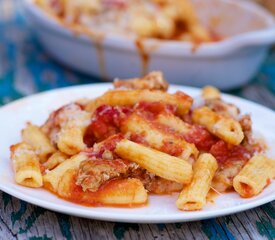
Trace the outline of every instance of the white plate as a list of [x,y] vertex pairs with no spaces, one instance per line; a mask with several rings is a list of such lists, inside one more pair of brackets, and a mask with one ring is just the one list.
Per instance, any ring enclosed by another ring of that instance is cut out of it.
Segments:
[[[12,169],[9,157],[9,146],[20,141],[20,130],[25,126],[25,122],[30,120],[36,124],[42,124],[46,119],[51,111],[69,102],[79,98],[86,97],[92,98],[101,94],[112,86],[109,84],[95,84],[93,85],[81,86],[62,89],[36,95],[15,102],[5,106],[0,109],[0,117],[1,121],[0,128],[0,189],[18,198],[33,204],[52,210],[72,215],[94,219],[113,221],[143,223],[180,222],[197,220],[230,214],[249,209],[266,203],[275,199],[275,182],[273,181],[259,196],[248,199],[242,199],[235,193],[226,194],[221,196],[216,199],[215,204],[208,204],[202,211],[190,212],[182,212],[177,209],[175,205],[177,194],[169,196],[150,196],[149,203],[146,207],[129,209],[125,208],[86,207],[65,201],[42,189],[33,189],[20,186],[15,183]],[[268,153],[275,156],[274,149],[275,137],[274,133],[275,125],[275,112],[251,102],[232,96],[224,95],[225,99],[239,106],[243,112],[248,112],[252,114],[254,130],[264,136],[273,152]],[[194,88],[175,86],[171,86],[170,91],[180,90],[184,91],[193,96],[199,95],[199,90]]]

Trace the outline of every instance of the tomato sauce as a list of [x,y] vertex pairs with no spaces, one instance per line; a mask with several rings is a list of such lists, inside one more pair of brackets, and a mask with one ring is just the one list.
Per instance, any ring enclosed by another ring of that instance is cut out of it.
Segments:
[[198,125],[192,125],[192,127],[190,131],[186,134],[183,135],[184,139],[188,142],[190,143],[194,143],[196,147],[200,150],[205,151],[209,151],[212,146],[213,145],[217,142],[217,138],[207,131],[205,127]]
[[127,6],[127,1],[125,0],[103,0],[102,3],[107,7],[114,9],[125,9]]
[[211,147],[210,152],[217,160],[219,164],[220,165],[224,165],[229,162],[236,160],[241,160],[246,161],[250,159],[252,155],[246,148],[240,145],[234,146],[226,143],[222,140],[219,140],[218,142]]
[[130,139],[128,140],[130,140],[137,143],[141,144],[145,146],[149,146],[149,143],[145,140],[145,136],[142,134],[131,134]]
[[[241,197],[245,198],[249,198],[254,196],[255,194],[253,190],[248,184],[244,183],[239,183],[241,184],[241,188],[242,188],[244,192],[241,196]],[[266,181],[266,184],[264,188],[265,188],[271,183],[271,179],[269,177]]]
[[103,206],[116,207],[130,208],[133,207],[141,207],[145,206],[149,202],[138,204],[116,204],[102,203],[103,201],[104,196],[108,195],[112,196],[112,189],[116,189],[120,184],[123,192],[123,185],[125,185],[125,187],[129,187],[125,181],[125,179],[113,179],[101,185],[97,191],[95,192],[87,191],[83,191],[81,186],[79,186],[75,183],[76,181],[76,175],[72,180],[70,190],[71,188],[71,192],[70,196],[66,199],[72,202],[86,206],[99,207]]
[[252,188],[247,184],[243,183],[239,183],[241,184],[242,191],[243,189],[243,194],[241,196],[244,198],[249,198],[253,196],[254,196],[254,192]]
[[160,102],[139,102],[134,109],[140,112],[149,120],[153,120],[155,119],[157,115],[165,113],[170,113],[174,114],[176,111],[176,106],[171,105],[162,103]]
[[161,148],[160,147],[160,151],[161,151],[173,156],[178,156],[182,153],[183,149],[181,145],[179,144],[174,143],[173,141],[166,140],[162,142],[164,143],[163,144]]
[[40,170],[42,175],[44,175],[45,174],[46,168],[43,164],[39,164]]
[[88,127],[84,136],[84,140],[85,144],[87,144],[88,147],[92,147],[95,142],[101,141],[115,134],[119,133],[119,127],[122,121],[130,114],[132,110],[128,107],[123,106],[119,107],[120,106],[113,106],[103,105],[99,107],[96,110],[91,123]]

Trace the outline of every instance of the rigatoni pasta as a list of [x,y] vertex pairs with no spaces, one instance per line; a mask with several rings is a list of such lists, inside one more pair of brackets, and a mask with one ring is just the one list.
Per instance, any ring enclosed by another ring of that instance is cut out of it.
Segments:
[[84,134],[86,129],[90,122],[91,117],[89,113],[85,111],[76,111],[77,116],[75,116],[71,119],[68,120],[61,128],[57,138],[57,145],[60,151],[68,155],[74,155],[78,153],[85,148],[85,144],[83,140]]
[[216,159],[210,154],[204,153],[199,156],[198,160],[194,163],[194,175],[191,183],[184,188],[179,197],[176,203],[177,207],[182,210],[192,211],[193,210],[201,210],[206,203],[206,197],[211,185],[211,182],[217,169],[218,169],[218,165]]
[[55,168],[52,170],[46,173],[43,177],[43,181],[44,187],[48,189],[53,192],[56,192],[58,187],[59,182],[63,175],[70,169],[77,169],[80,163],[88,158],[87,157],[85,154],[78,154],[63,162]]
[[50,142],[49,138],[42,132],[38,126],[33,125],[30,123],[28,123],[25,129],[22,130],[22,137],[23,141],[31,146],[39,157],[40,162],[45,162],[46,160],[50,155],[56,151],[54,147]]
[[[57,193],[59,196],[77,203],[81,203],[83,202],[87,204],[93,205],[132,206],[138,205],[146,203],[148,199],[148,195],[141,181],[137,179],[132,178],[126,179],[119,179],[113,180],[107,183],[104,187],[100,188],[97,192],[81,191],[78,186],[75,185],[75,178],[77,173],[75,169],[68,169],[61,178],[57,189]],[[79,191],[77,199],[73,193]]]
[[61,163],[68,159],[69,157],[69,156],[59,151],[57,151],[53,154],[52,154],[44,164],[44,166],[47,168],[45,169],[51,170]]
[[15,175],[15,181],[19,184],[24,186],[36,188],[42,186],[42,175],[40,170],[39,159],[34,150],[31,146],[26,143],[18,143],[18,144],[11,146],[11,161],[12,159]]
[[169,94],[165,92],[156,90],[152,91],[144,89],[145,90],[115,90],[106,92],[105,94],[98,98],[90,101],[87,105],[86,110],[92,112],[100,106],[102,105],[119,106],[132,106],[141,101],[148,102],[162,102],[176,107],[179,115],[183,115],[188,112],[192,104],[192,99],[187,95],[181,92],[173,94]]
[[233,184],[234,188],[242,197],[247,198],[257,195],[263,190],[265,186],[269,184],[272,178],[274,178],[274,167],[275,161],[268,158],[260,155],[256,155],[250,159],[244,167],[233,180]]
[[186,211],[202,210],[207,204],[207,195],[210,188],[221,194],[232,189],[242,197],[251,197],[260,193],[275,176],[275,162],[263,155],[266,147],[253,137],[250,115],[241,115],[240,110],[234,105],[223,101],[222,96],[217,89],[209,86],[203,89],[202,95],[203,101],[193,104],[193,99],[183,92],[167,93],[168,85],[160,72],[153,72],[141,78],[135,78],[124,81],[119,80],[114,83],[116,90],[112,90],[94,99],[70,103],[52,112],[46,122],[40,126],[29,123],[22,133],[22,141],[11,147],[11,158],[14,170],[15,181],[20,185],[37,188],[42,187],[64,199],[80,204],[95,206],[124,206],[131,207],[140,206],[147,203],[149,194],[163,194],[180,193],[175,204],[179,210]]
[[[183,139],[178,137],[173,134],[170,134],[166,132],[158,126],[155,126],[152,122],[147,120],[143,117],[137,114],[131,114],[127,119],[121,126],[121,132],[126,134],[142,135],[144,140],[148,143],[149,146],[155,149],[163,151],[170,154],[181,158],[187,161],[191,161],[198,156],[198,151],[194,144],[190,144]],[[176,147],[177,151],[172,152]]]
[[208,130],[210,132],[216,136],[227,142],[231,144],[236,145],[240,144],[244,137],[244,135],[241,126],[239,122],[231,118],[226,118],[216,113],[207,107],[200,107],[202,108],[195,109],[193,112],[193,121],[196,123],[206,127]]
[[115,151],[119,156],[130,161],[132,161],[140,165],[140,166],[153,173],[168,180],[171,180],[180,183],[188,183],[191,181],[193,173],[191,164],[185,161],[180,159],[158,151],[153,149],[148,148],[128,140],[121,140],[117,145]]

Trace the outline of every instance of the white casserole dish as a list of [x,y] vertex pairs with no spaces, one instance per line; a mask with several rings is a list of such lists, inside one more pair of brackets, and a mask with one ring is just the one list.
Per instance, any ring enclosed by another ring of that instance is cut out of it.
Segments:
[[61,25],[42,11],[30,0],[24,0],[25,12],[38,38],[49,54],[58,61],[79,71],[110,80],[116,77],[123,78],[128,78],[144,74],[146,71],[157,70],[163,71],[168,81],[173,83],[196,86],[202,86],[210,84],[224,90],[235,88],[245,84],[254,76],[265,57],[269,48],[275,41],[275,21],[272,15],[254,3],[242,0],[192,0],[201,21],[207,26],[211,26],[219,34],[227,38],[223,41],[205,44],[195,47],[192,43],[175,41],[162,41],[150,39],[142,41],[142,49],[138,47],[135,39],[120,35],[109,33],[96,35],[92,38],[84,34],[79,35]]

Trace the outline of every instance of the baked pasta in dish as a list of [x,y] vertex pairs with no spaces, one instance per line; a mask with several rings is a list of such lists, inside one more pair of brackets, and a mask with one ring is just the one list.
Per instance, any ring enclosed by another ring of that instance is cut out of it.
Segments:
[[149,194],[170,194],[174,192],[180,192],[176,205],[179,209],[184,211],[199,210],[204,207],[210,188],[221,194],[234,189],[241,197],[248,198],[257,195],[266,187],[275,176],[275,161],[264,156],[265,144],[253,138],[250,115],[242,115],[237,106],[223,101],[220,92],[214,87],[204,87],[199,101],[182,92],[167,93],[168,84],[160,72],[152,72],[142,78],[123,80],[115,79],[113,89],[94,99],[77,100],[54,111],[42,126],[37,126],[29,122],[23,130],[21,142],[11,146],[11,156],[16,182],[21,185],[34,188],[43,187],[62,198],[76,203],[94,206],[102,205],[109,206],[137,206],[147,203]]
[[36,4],[48,13],[67,25],[72,27],[76,25],[86,27],[86,29],[95,30],[108,33],[112,32],[132,36],[143,38],[151,38],[175,40],[186,41],[191,41],[196,43],[216,41],[221,39],[213,31],[202,26],[199,21],[191,1],[187,0],[36,0]]

